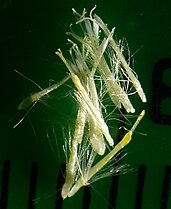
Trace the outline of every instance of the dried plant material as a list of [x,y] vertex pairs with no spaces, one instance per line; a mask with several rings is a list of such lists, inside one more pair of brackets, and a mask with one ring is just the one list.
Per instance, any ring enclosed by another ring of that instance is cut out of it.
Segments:
[[[108,94],[116,109],[120,109],[122,107],[129,113],[134,113],[135,110],[129,98],[131,94],[138,93],[142,101],[146,103],[146,98],[136,75],[130,67],[123,55],[123,46],[119,44],[117,45],[113,38],[114,28],[110,31],[100,18],[96,15],[92,15],[94,9],[90,12],[90,16],[86,16],[86,10],[84,9],[81,15],[73,9],[73,12],[77,19],[76,25],[80,24],[83,32],[82,36],[76,34],[71,26],[71,32],[66,33],[71,36],[76,40],[67,39],[72,45],[70,50],[71,60],[65,58],[60,49],[55,53],[63,60],[70,73],[71,78],[76,88],[76,90],[74,94],[80,107],[84,108],[84,124],[82,124],[81,119],[77,117],[76,123],[83,125],[81,129],[85,131],[81,133],[82,143],[75,142],[75,139],[71,140],[71,146],[69,155],[69,159],[66,170],[66,179],[62,191],[62,197],[64,198],[72,196],[83,186],[89,184],[94,176],[96,176],[101,169],[108,164],[115,155],[129,143],[132,137],[133,132],[145,113],[143,110],[131,129],[123,138],[119,143],[114,146],[114,140],[111,135],[108,125],[103,116],[102,108],[103,104],[99,95],[101,95],[101,89],[105,89],[105,95]],[[112,147],[112,150],[106,154],[106,143]],[[102,156],[102,159],[94,164],[97,154]],[[127,90],[133,87],[135,88],[135,92],[131,93]],[[101,80],[98,84],[95,77],[100,76]]]
[[[129,49],[124,47],[123,41],[116,42],[113,37],[116,29],[109,30],[100,17],[93,13],[95,8],[90,11],[89,16],[86,16],[86,9],[80,14],[73,9],[73,12],[77,19],[76,24],[71,26],[71,31],[67,33],[71,38],[67,41],[72,45],[69,51],[70,59],[65,58],[60,48],[56,53],[62,60],[70,74],[56,84],[28,97],[21,102],[18,107],[19,110],[26,108],[35,103],[42,97],[57,88],[71,78],[74,86],[74,96],[77,102],[78,106],[74,129],[69,132],[68,140],[66,140],[64,149],[67,157],[66,168],[66,175],[64,184],[61,193],[63,198],[70,197],[74,195],[80,188],[89,184],[96,179],[102,178],[117,173],[125,167],[123,166],[115,168],[111,165],[112,159],[115,163],[115,158],[118,154],[131,140],[133,132],[145,114],[145,110],[141,112],[131,129],[125,135],[119,143],[115,145],[115,140],[106,118],[104,114],[112,115],[114,111],[120,111],[121,107],[125,109],[127,113],[134,113],[135,109],[129,96],[137,93],[143,102],[146,102],[146,98],[137,76],[130,66],[123,54],[124,50]],[[82,31],[82,35],[77,35],[72,28],[80,24]],[[104,99],[111,101],[114,110],[108,111]],[[104,174],[98,174],[102,169]]]

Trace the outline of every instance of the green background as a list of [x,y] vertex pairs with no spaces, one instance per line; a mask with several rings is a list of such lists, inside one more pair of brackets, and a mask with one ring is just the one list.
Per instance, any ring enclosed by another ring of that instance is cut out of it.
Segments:
[[[59,172],[59,163],[66,161],[62,150],[63,138],[68,129],[68,124],[72,124],[75,107],[71,95],[73,90],[68,86],[63,86],[60,90],[53,93],[46,99],[36,105],[30,113],[16,129],[11,128],[24,116],[25,112],[18,112],[16,107],[23,98],[31,93],[39,90],[35,85],[14,71],[14,68],[44,88],[48,86],[50,81],[59,81],[67,72],[62,62],[54,53],[60,47],[66,54],[69,47],[66,43],[68,26],[75,21],[70,8],[75,8],[80,13],[84,7],[89,11],[96,3],[97,7],[95,12],[107,23],[109,28],[116,27],[115,34],[117,40],[126,36],[131,52],[134,56],[134,66],[146,94],[148,101],[146,105],[138,101],[137,116],[142,109],[146,109],[146,115],[136,131],[147,135],[135,133],[132,142],[125,149],[128,154],[123,161],[128,162],[135,171],[120,176],[116,206],[117,209],[134,209],[137,184],[138,166],[146,165],[146,171],[141,209],[161,209],[161,196],[166,165],[171,165],[171,124],[158,124],[150,118],[150,106],[153,101],[151,96],[160,90],[152,88],[153,69],[156,63],[163,58],[171,58],[171,1],[164,1],[146,0],[142,1],[130,0],[107,0],[95,1],[77,0],[73,1],[65,0],[61,1],[53,0],[0,0],[0,86],[1,90],[0,111],[0,178],[1,180],[4,160],[10,160],[11,164],[8,197],[8,209],[28,209],[28,200],[30,173],[32,162],[38,162],[38,174],[36,190],[37,203],[33,206],[37,209],[54,209],[56,198],[56,184]],[[90,209],[109,208],[109,196],[112,178],[106,178],[92,185]],[[72,198],[66,199],[63,203],[63,209],[82,209],[83,188]],[[161,112],[167,115],[171,115],[171,103],[169,97],[161,103]],[[171,70],[167,69],[161,81],[171,88]],[[170,192],[167,209],[171,208],[171,192]],[[48,138],[50,138],[55,151],[50,147]],[[167,183],[170,183],[170,177]]]

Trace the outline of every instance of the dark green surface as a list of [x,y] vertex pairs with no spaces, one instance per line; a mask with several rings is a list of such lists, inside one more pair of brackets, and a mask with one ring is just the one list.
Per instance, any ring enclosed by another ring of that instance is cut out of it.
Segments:
[[[152,84],[153,70],[156,63],[163,58],[171,58],[171,1],[141,1],[131,0],[111,1],[107,0],[95,1],[76,0],[74,1],[64,0],[63,1],[47,0],[41,1],[11,0],[12,1],[0,0],[0,68],[1,72],[0,81],[1,94],[0,111],[1,124],[0,129],[1,133],[0,142],[0,171],[4,160],[11,160],[11,169],[9,191],[8,209],[27,209],[28,188],[31,164],[33,160],[39,163],[37,194],[40,199],[34,208],[43,209],[53,209],[55,202],[55,191],[59,160],[54,159],[60,155],[61,161],[66,160],[62,151],[63,137],[63,132],[62,128],[73,122],[72,117],[75,111],[71,97],[66,97],[70,88],[65,86],[60,90],[53,93],[50,99],[44,100],[44,104],[38,103],[30,114],[30,122],[27,117],[14,131],[11,127],[19,121],[25,113],[21,112],[17,117],[12,118],[17,112],[16,108],[21,99],[33,92],[35,92],[39,89],[33,84],[13,71],[15,69],[27,76],[44,88],[48,86],[50,78],[58,82],[65,74],[66,70],[59,58],[55,56],[54,52],[60,47],[66,54],[69,47],[66,43],[67,36],[65,34],[69,26],[74,20],[71,10],[72,7],[81,12],[84,7],[89,11],[96,3],[97,6],[96,13],[107,23],[110,29],[116,25],[116,38],[126,37],[132,54],[134,54],[135,66],[136,71],[142,84],[148,100],[147,104],[141,104],[138,100],[137,115],[144,107],[147,114],[136,131],[147,134],[146,136],[135,132],[132,143],[125,149],[128,154],[124,160],[136,169],[141,164],[147,165],[147,170],[144,188],[142,209],[159,209],[160,207],[162,186],[165,166],[171,164],[171,125],[166,125],[158,124],[149,117],[151,100],[154,89],[152,92]],[[137,172],[133,172],[128,174],[120,176],[119,186],[119,190],[116,209],[134,209],[135,200]],[[110,191],[111,178],[101,180],[93,185],[90,209],[104,208],[108,209],[108,194]],[[83,193],[82,189],[75,197],[65,200],[63,204],[63,209],[68,209],[73,208],[78,209],[82,209],[82,198]],[[47,132],[53,137],[52,130],[54,128],[58,142],[58,147],[55,147],[55,153],[52,152],[47,139]],[[170,107],[171,105],[170,97],[166,100],[162,101],[161,112],[167,115],[171,115]],[[171,86],[170,68],[163,75],[163,81],[166,85]],[[167,209],[171,208],[171,191],[170,196]],[[104,196],[102,199],[98,193]],[[155,91],[160,91],[156,87]]]

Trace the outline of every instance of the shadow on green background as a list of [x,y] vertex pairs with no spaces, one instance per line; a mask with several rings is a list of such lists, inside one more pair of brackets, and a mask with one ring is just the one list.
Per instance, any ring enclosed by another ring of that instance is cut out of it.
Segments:
[[[51,209],[58,208],[68,209],[72,208],[79,209],[85,208],[93,209],[97,208],[138,209],[136,204],[141,209],[171,209],[170,175],[171,171],[171,135],[170,131],[171,123],[171,98],[171,23],[170,1],[139,1],[131,0],[111,1],[107,0],[93,1],[78,0],[74,1],[65,0],[61,1],[53,0],[29,0],[2,0],[0,4],[0,74],[1,95],[0,110],[1,124],[0,129],[1,133],[0,142],[0,177],[1,181],[0,205],[2,209]],[[54,54],[59,47],[67,54],[69,47],[66,43],[67,39],[66,33],[70,24],[75,21],[70,8],[75,8],[80,13],[84,7],[89,11],[96,4],[97,6],[96,12],[107,23],[109,28],[116,27],[115,34],[117,39],[126,37],[132,54],[134,54],[134,66],[147,96],[148,101],[147,105],[137,103],[137,116],[142,109],[146,108],[146,114],[137,131],[148,135],[135,133],[131,144],[126,147],[127,156],[123,161],[128,163],[137,171],[119,176],[119,182],[115,204],[110,200],[111,190],[114,185],[111,178],[101,180],[85,190],[89,190],[85,196],[83,188],[74,197],[66,200],[62,204],[59,195],[60,191],[56,191],[56,187],[60,185],[59,176],[63,177],[60,169],[61,163],[66,161],[62,150],[63,140],[63,128],[67,129],[73,121],[72,117],[75,111],[75,107],[72,101],[70,87],[65,86],[51,94],[51,96],[35,106],[29,115],[16,129],[11,128],[24,116],[25,112],[17,112],[17,106],[24,97],[39,90],[35,85],[13,71],[15,69],[34,81],[44,88],[48,86],[50,81],[59,81],[67,73],[62,61]],[[28,206],[30,185],[32,179],[32,189],[36,191],[34,198],[38,198],[36,204]],[[50,149],[47,132],[50,136],[51,142],[54,148],[54,152]],[[55,138],[59,142],[57,147],[55,143]],[[7,196],[2,193],[6,190]],[[56,137],[52,134],[54,129]],[[138,173],[139,166],[142,170]],[[31,178],[31,167],[32,171],[33,178]]]

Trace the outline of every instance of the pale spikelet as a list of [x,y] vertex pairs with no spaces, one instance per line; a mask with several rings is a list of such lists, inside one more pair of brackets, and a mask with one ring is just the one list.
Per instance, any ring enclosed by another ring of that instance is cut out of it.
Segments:
[[[86,113],[82,105],[80,105],[80,107],[78,110],[77,116],[75,124],[75,128],[73,136],[69,135],[69,153],[66,153],[70,156],[68,160],[67,165],[66,173],[65,182],[62,189],[62,195],[63,197],[67,196],[67,195],[75,181],[76,176],[78,176],[78,174],[77,174],[79,169],[78,165],[79,165],[78,161],[78,157],[80,157],[80,155],[78,155],[79,151],[78,152],[79,146],[83,140],[85,123],[86,121]],[[65,147],[67,148],[67,144]]]

